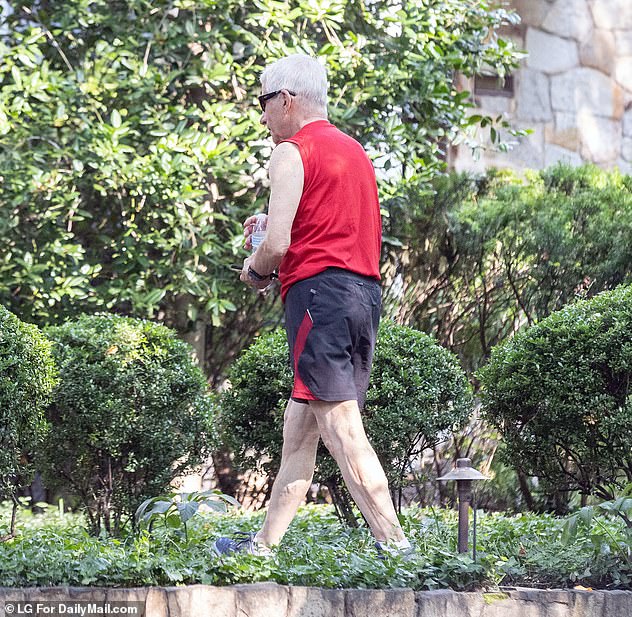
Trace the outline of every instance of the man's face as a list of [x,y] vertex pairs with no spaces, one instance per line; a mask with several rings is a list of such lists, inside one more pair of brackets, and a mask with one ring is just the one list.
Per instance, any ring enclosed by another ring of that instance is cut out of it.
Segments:
[[272,139],[275,144],[279,143],[284,139],[291,136],[289,129],[288,116],[286,108],[286,96],[283,91],[265,102],[265,109],[263,110],[260,122],[268,128]]

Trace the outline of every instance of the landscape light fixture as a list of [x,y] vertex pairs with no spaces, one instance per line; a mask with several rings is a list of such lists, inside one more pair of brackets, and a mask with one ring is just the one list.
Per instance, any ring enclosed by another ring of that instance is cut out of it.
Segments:
[[[471,460],[468,458],[458,458],[455,469],[443,476],[437,479],[443,481],[456,480],[457,484],[458,502],[458,553],[466,553],[468,550],[469,520],[469,510],[472,499],[472,485],[474,481],[489,479],[471,466]],[[473,559],[476,560],[476,512],[475,510],[473,529],[474,533],[473,544]]]

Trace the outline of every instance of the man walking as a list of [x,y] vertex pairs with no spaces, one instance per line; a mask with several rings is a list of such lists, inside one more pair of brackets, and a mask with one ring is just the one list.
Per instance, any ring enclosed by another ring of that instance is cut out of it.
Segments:
[[[294,55],[275,62],[262,72],[261,121],[269,130],[275,145],[270,161],[270,193],[266,237],[256,251],[245,260],[240,279],[258,290],[270,284],[270,275],[278,269],[290,352],[294,371],[293,391],[284,416],[282,459],[262,529],[255,534],[243,534],[242,539],[220,538],[214,544],[215,552],[224,554],[240,550],[265,555],[280,541],[311,485],[318,443],[321,438],[339,466],[348,489],[374,534],[378,550],[405,551],[411,547],[401,529],[391,500],[384,471],[365,433],[360,413],[366,397],[380,313],[379,261],[381,241],[381,219],[374,168],[361,145],[327,121],[327,75],[318,61],[308,56]],[[244,222],[249,246],[249,231],[256,217],[251,217]]]

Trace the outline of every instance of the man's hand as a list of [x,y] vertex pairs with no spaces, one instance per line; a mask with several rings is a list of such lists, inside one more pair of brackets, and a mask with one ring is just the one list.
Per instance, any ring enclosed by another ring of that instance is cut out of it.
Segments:
[[271,283],[271,279],[269,277],[262,280],[257,280],[250,276],[248,271],[252,264],[254,259],[254,255],[251,255],[245,259],[242,270],[240,274],[240,280],[253,288],[261,291],[266,289]]
[[266,216],[266,227],[267,225],[267,214],[256,214],[252,215],[245,220],[243,224],[244,230],[244,235],[245,239],[244,246],[248,251],[252,250],[251,236],[254,230],[258,217]]

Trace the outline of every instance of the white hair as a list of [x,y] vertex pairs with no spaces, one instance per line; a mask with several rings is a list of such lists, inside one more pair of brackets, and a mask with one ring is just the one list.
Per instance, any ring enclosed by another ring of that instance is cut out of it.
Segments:
[[296,54],[288,56],[277,61],[265,68],[260,78],[263,93],[284,89],[292,92],[304,99],[308,106],[326,115],[328,82],[325,68],[316,58],[302,54]]

